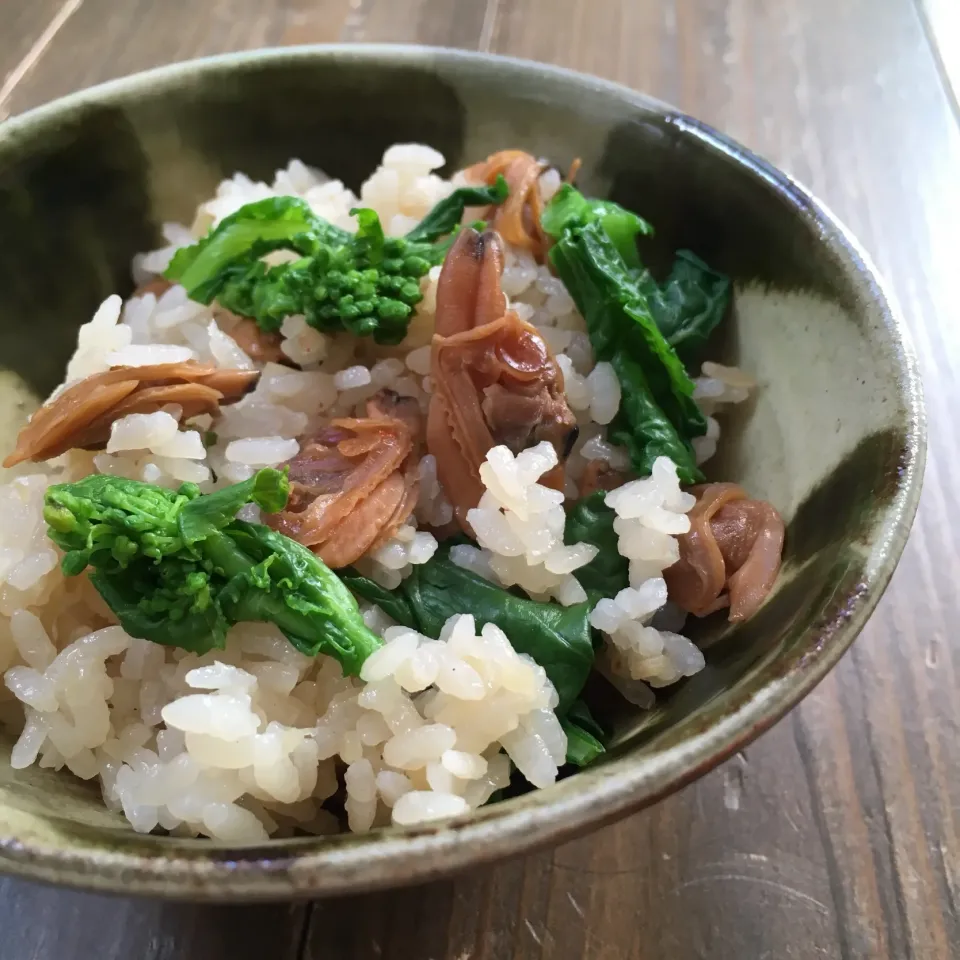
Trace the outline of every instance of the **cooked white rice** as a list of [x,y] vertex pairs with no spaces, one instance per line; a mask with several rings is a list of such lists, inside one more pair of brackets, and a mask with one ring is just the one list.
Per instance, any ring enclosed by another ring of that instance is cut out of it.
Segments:
[[337,828],[334,818],[320,806],[338,790],[336,761],[346,764],[346,810],[352,831],[391,821],[390,810],[403,794],[413,793],[392,820],[404,823],[464,812],[481,804],[509,781],[509,759],[538,787],[554,782],[567,742],[554,715],[557,697],[542,668],[515,653],[503,633],[490,624],[477,633],[471,616],[452,617],[439,641],[431,640],[403,627],[386,626],[383,614],[371,608],[366,619],[388,642],[365,662],[361,680],[343,678],[335,660],[301,656],[272,625],[242,624],[231,629],[226,650],[198,656],[128,637],[117,625],[86,633],[58,651],[40,619],[23,609],[10,618],[7,657],[23,662],[6,670],[5,684],[24,705],[27,720],[12,757],[13,766],[64,766],[81,779],[100,778],[106,805],[123,813],[137,831],[147,832],[159,826],[181,835],[207,835],[226,842],[254,842],[297,829],[323,833]]
[[[554,782],[567,742],[554,712],[558,698],[542,668],[516,652],[493,624],[477,629],[471,616],[452,617],[437,641],[395,625],[377,607],[365,607],[365,620],[387,643],[364,664],[361,679],[344,678],[335,660],[301,656],[272,625],[242,623],[231,630],[226,649],[199,656],[128,637],[84,577],[64,578],[41,516],[45,487],[97,471],[170,486],[191,480],[205,490],[243,480],[298,453],[298,438],[331,416],[363,415],[365,401],[385,386],[417,400],[425,412],[432,391],[429,348],[440,268],[430,270],[405,342],[396,348],[377,347],[346,334],[322,335],[296,315],[283,321],[281,350],[303,369],[253,362],[228,334],[235,317],[190,301],[181,286],[129,299],[110,296],[79,332],[66,383],[121,364],[138,365],[193,359],[227,368],[261,368],[256,389],[216,418],[198,417],[180,430],[176,407],[114,422],[105,452],[73,451],[0,487],[0,671],[0,720],[22,729],[12,756],[13,767],[65,767],[81,779],[99,779],[105,802],[143,833],[157,828],[239,844],[300,831],[323,833],[338,830],[337,819],[322,805],[342,789],[350,830],[458,816],[484,803],[510,779],[511,763],[536,787]],[[630,466],[625,451],[606,442],[605,428],[620,407],[620,386],[608,363],[595,364],[584,324],[562,283],[525,253],[507,249],[502,285],[518,315],[537,326],[559,361],[581,433],[567,465],[567,489],[561,494],[536,482],[557,460],[546,443],[515,456],[502,446],[491,451],[480,474],[488,492],[470,516],[480,547],[453,547],[454,561],[497,582],[569,605],[587,599],[575,571],[595,557],[595,546],[563,543],[564,497],[573,498],[587,461],[600,458],[621,471]],[[650,703],[650,687],[668,684],[703,667],[700,650],[677,633],[650,626],[654,616],[664,620],[666,590],[661,572],[674,561],[693,498],[681,492],[672,463],[661,458],[651,476],[608,494],[623,555],[630,559],[630,588],[597,604],[590,621],[610,639],[600,667],[635,702]],[[445,159],[430,147],[402,143],[390,148],[357,197],[342,184],[294,159],[268,186],[237,173],[199,208],[193,225],[165,224],[166,247],[134,258],[134,277],[140,282],[161,273],[177,250],[250,201],[295,193],[331,222],[352,230],[351,208],[360,202],[377,210],[388,234],[402,235],[455,186],[435,173]],[[437,479],[436,462],[428,454],[419,461],[420,494],[413,518],[358,566],[390,589],[438,549],[434,536],[416,526],[444,526],[454,515]],[[740,371],[705,363],[696,397],[710,417],[710,433],[696,443],[699,460],[716,450],[718,406],[744,399],[752,384]],[[545,198],[560,186],[555,170],[540,179]]]
[[500,583],[508,587],[518,585],[536,600],[552,598],[565,605],[586,601],[586,594],[572,573],[594,559],[599,548],[589,544],[564,545],[563,539],[566,516],[563,506],[564,493],[541,485],[537,479],[558,464],[557,452],[549,442],[543,442],[514,456],[506,446],[493,447],[480,469],[480,477],[486,489],[477,508],[468,511],[467,517],[491,570]]

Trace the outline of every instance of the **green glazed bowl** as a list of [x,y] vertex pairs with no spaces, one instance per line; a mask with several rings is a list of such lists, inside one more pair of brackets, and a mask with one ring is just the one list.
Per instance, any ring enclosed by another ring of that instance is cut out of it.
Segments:
[[186,219],[222,178],[240,170],[264,179],[294,155],[357,187],[393,141],[432,143],[455,168],[503,147],[521,147],[563,165],[582,157],[581,186],[639,212],[657,227],[655,258],[687,246],[736,280],[735,310],[717,359],[741,364],[761,381],[757,399],[727,430],[713,472],[776,504],[788,522],[786,560],[777,590],[754,620],[736,629],[717,621],[701,628],[708,667],[644,712],[612,704],[604,719],[616,732],[606,760],[552,787],[482,809],[448,824],[325,838],[299,838],[240,848],[161,836],[140,836],[103,807],[96,789],[64,772],[9,769],[9,736],[0,743],[0,869],[32,878],[109,891],[221,900],[331,894],[422,880],[570,837],[646,806],[693,780],[764,731],[806,695],[837,662],[869,617],[896,566],[918,502],[925,448],[925,425],[917,367],[902,320],[863,251],[828,211],[786,175],[705,125],[628,89],[539,64],[437,49],[351,46],[286,49],[233,55],[164,68],[73,95],[0,125],[0,398],[6,451],[27,411],[61,379],[78,327],[109,292],[130,293],[129,263],[133,253],[158,246],[161,222]]

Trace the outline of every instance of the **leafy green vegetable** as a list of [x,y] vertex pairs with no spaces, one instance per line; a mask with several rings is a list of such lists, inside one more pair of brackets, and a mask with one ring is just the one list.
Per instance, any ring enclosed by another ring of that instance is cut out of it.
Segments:
[[181,283],[192,298],[208,304],[215,297],[221,272],[239,261],[255,260],[275,250],[292,250],[304,256],[314,256],[322,246],[337,246],[349,241],[350,234],[316,216],[305,201],[294,197],[273,197],[245,205],[222,221],[218,226],[195,244],[179,249],[172,259],[166,272],[167,278]]
[[608,427],[607,436],[609,441],[627,450],[634,470],[642,477],[651,474],[653,464],[659,456],[668,456],[676,465],[681,483],[695,483],[702,479],[692,447],[680,434],[653,398],[643,367],[634,361],[623,351],[619,351],[610,359],[621,386],[622,392],[620,409]]
[[567,746],[566,759],[567,763],[581,768],[590,764],[605,752],[606,733],[593,717],[585,702],[579,699],[573,703],[561,724],[567,736]]
[[676,463],[681,482],[694,483],[702,478],[689,440],[706,432],[706,422],[693,400],[693,385],[676,354],[657,329],[642,293],[623,268],[612,242],[597,221],[579,230],[565,232],[550,251],[550,259],[587,322],[587,328],[597,359],[610,361],[620,381],[623,399],[619,411],[607,433],[611,440],[628,448],[633,469],[642,476],[648,476],[657,457],[665,454]]
[[453,563],[449,557],[449,548],[443,548],[427,564],[419,565],[395,592],[387,591],[365,578],[351,573],[342,576],[344,583],[362,597],[379,605],[399,622],[435,639],[448,618],[456,614],[471,613],[479,626],[492,622],[503,630],[516,650],[532,657],[545,671],[557,690],[560,701],[558,712],[563,713],[579,694],[592,668],[594,653],[588,619],[590,608],[588,603],[565,607],[549,603],[540,603],[516,596]]
[[[376,212],[366,209],[355,210],[359,229],[353,235],[317,217],[306,202],[296,197],[279,197],[248,204],[223,221],[199,242],[176,253],[164,276],[182,284],[191,298],[205,304],[215,300],[228,309],[256,320],[262,330],[278,330],[287,315],[302,313],[309,324],[325,332],[346,329],[358,335],[372,335],[377,342],[394,344],[402,340],[415,305],[421,298],[419,280],[443,255],[429,244],[385,237]],[[279,249],[301,255],[296,259],[269,267],[262,259],[265,255]]]
[[584,226],[579,236],[581,254],[585,257],[593,280],[600,288],[605,308],[595,316],[596,333],[590,328],[591,342],[595,339],[604,346],[597,359],[608,360],[617,352],[625,352],[630,359],[641,366],[648,380],[651,394],[678,431],[687,436],[697,436],[706,431],[705,419],[693,399],[694,385],[676,354],[667,342],[654,321],[645,296],[634,278],[625,268],[616,246],[599,221]]
[[290,492],[285,473],[272,469],[260,470],[247,480],[221,489],[211,494],[194,496],[179,512],[178,525],[180,535],[187,546],[192,546],[223,529],[231,523],[240,509],[248,503],[254,503],[267,513],[279,512],[286,504]]
[[365,626],[354,598],[336,574],[329,570],[311,550],[263,525],[236,521],[230,535],[246,554],[257,561],[254,567],[231,579],[223,593],[224,610],[233,622],[260,621],[275,623],[299,651],[311,657],[322,653],[335,657],[348,675],[358,675],[363,662],[381,644],[381,640]]
[[565,717],[560,721],[567,738],[566,762],[571,765],[582,768],[593,762],[606,751],[607,734],[592,715],[586,703],[581,699],[577,699],[571,706]]
[[690,251],[679,251],[667,280],[659,288],[651,281],[646,294],[651,312],[661,332],[685,363],[693,361],[705,345],[710,335],[723,318],[730,302],[731,284],[728,277],[713,270]]
[[412,243],[433,243],[442,237],[454,232],[461,223],[465,209],[471,206],[481,206],[498,205],[507,199],[509,189],[505,178],[500,174],[492,186],[462,187],[455,190],[447,197],[437,203],[418,225],[406,234],[405,239]]
[[574,229],[585,224],[600,221],[604,230],[616,246],[618,252],[629,269],[642,269],[636,243],[636,236],[653,234],[652,226],[636,214],[611,201],[588,198],[570,184],[562,184],[541,215],[541,227],[550,237],[559,238],[566,229]]
[[583,729],[589,733],[604,745],[607,741],[607,734],[593,716],[589,708],[584,700],[578,699],[572,705],[567,717],[571,721],[576,723]]
[[[560,722],[568,738],[567,762],[578,767],[586,766],[604,752],[604,733],[581,700],[574,699],[586,680],[593,658],[587,619],[591,605],[585,604],[573,614],[563,618],[563,607],[521,599],[451,563],[446,548],[411,575],[395,592],[353,572],[344,573],[343,579],[348,587],[368,601],[376,604],[397,622],[436,638],[447,617],[464,612],[474,614],[478,626],[493,621],[505,631],[515,649],[531,656],[545,669],[560,698],[558,713],[567,713]],[[455,598],[443,595],[447,588],[461,590]],[[408,586],[411,580],[421,577],[427,582]]]
[[577,502],[567,513],[564,540],[569,544],[583,542],[592,544],[600,548],[597,556],[585,566],[579,568],[576,573],[577,578],[586,591],[597,598],[614,596],[629,585],[629,561],[620,554],[618,548],[618,536],[614,529],[615,512],[604,503],[605,491],[598,490]]
[[598,221],[614,245],[630,276],[647,299],[650,312],[663,335],[685,361],[699,350],[723,317],[730,299],[731,284],[728,277],[712,269],[691,251],[678,251],[671,272],[660,286],[641,264],[636,241],[637,236],[653,235],[653,228],[637,215],[610,201],[587,198],[570,184],[563,184],[544,210],[541,221],[544,230],[558,240],[563,233]]
[[341,571],[340,578],[349,589],[369,602],[375,604],[399,624],[420,631],[420,625],[409,600],[403,591],[403,584],[396,590],[389,590],[371,579],[361,575],[351,568]]
[[[629,212],[598,214],[592,206],[578,216],[570,188],[562,196],[568,212],[545,220],[554,229],[562,227],[550,252],[551,262],[585,318],[596,358],[611,362],[620,381],[624,400],[607,435],[629,449],[633,469],[641,475],[648,475],[657,456],[667,455],[676,463],[681,482],[690,483],[702,480],[689,439],[705,433],[706,421],[693,399],[694,385],[672,347],[666,342],[651,314],[643,288],[645,275],[639,265],[634,239],[645,224]],[[605,229],[608,222],[616,223],[616,240]]]
[[605,747],[596,737],[576,723],[568,719],[563,719],[561,725],[567,737],[566,762],[574,766],[581,768],[588,766],[605,752]]
[[130,635],[198,653],[223,646],[230,625],[243,621],[273,622],[301,652],[312,656],[322,651],[337,658],[347,674],[357,674],[365,659],[381,642],[364,624],[353,595],[310,550],[266,527],[235,519],[242,505],[253,502],[269,513],[283,508],[290,488],[285,473],[265,468],[246,481],[203,496],[194,484],[183,484],[176,492],[141,482],[99,474],[74,483],[51,486],[46,492],[44,514],[50,538],[65,551],[62,565],[65,575],[76,575],[91,567],[90,579]]
[[386,254],[386,238],[378,215],[374,210],[367,208],[353,208],[350,212],[356,216],[358,226],[357,231],[353,238],[353,243],[358,254],[362,256],[370,265],[377,266],[383,262]]
[[[375,211],[365,208],[353,209],[359,227],[354,235],[316,216],[306,202],[296,197],[269,198],[246,205],[224,220],[199,242],[176,252],[164,276],[183,285],[191,299],[207,304],[215,300],[235,313],[253,318],[265,332],[279,329],[285,317],[302,313],[311,326],[327,332],[345,329],[361,336],[372,336],[379,344],[397,344],[404,338],[414,307],[421,300],[420,279],[435,265],[441,263],[447,246],[433,242],[456,228],[466,205],[500,203],[507,197],[507,183],[501,176],[492,187],[461,188],[440,202],[405,238],[387,238]],[[271,267],[261,258],[280,249],[300,256]]]
[[561,724],[567,737],[566,762],[574,766],[581,768],[588,766],[605,752],[605,747],[598,739],[575,723],[564,719]]

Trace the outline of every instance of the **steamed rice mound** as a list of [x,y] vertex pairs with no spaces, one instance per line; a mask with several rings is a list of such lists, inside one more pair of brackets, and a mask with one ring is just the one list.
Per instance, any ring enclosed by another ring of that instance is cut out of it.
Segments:
[[[178,408],[117,419],[104,451],[71,451],[0,486],[0,672],[0,720],[21,731],[12,755],[13,767],[65,768],[83,780],[99,780],[105,802],[141,833],[155,830],[249,844],[299,831],[321,834],[341,829],[332,809],[343,808],[350,831],[461,815],[487,802],[516,769],[536,788],[555,782],[568,745],[555,711],[559,698],[541,666],[515,652],[504,631],[466,615],[451,617],[436,641],[392,622],[378,607],[364,606],[364,621],[386,641],[355,678],[345,678],[334,659],[304,657],[270,624],[243,623],[231,628],[226,649],[197,655],[128,637],[85,577],[64,578],[41,516],[46,487],[99,472],[174,488],[188,480],[207,492],[296,457],[302,437],[334,417],[362,416],[366,402],[384,387],[415,400],[426,413],[431,398],[430,350],[439,266],[422,279],[423,295],[400,347],[383,348],[348,334],[322,334],[295,315],[282,322],[280,351],[300,368],[254,360],[229,334],[240,318],[190,300],[178,285],[122,300],[111,295],[78,333],[77,349],[67,368],[66,383],[122,365],[196,361],[224,368],[261,370],[256,389],[237,403],[180,427]],[[628,456],[605,437],[621,402],[620,386],[609,363],[595,363],[583,320],[562,283],[526,251],[506,247],[502,287],[519,318],[534,325],[556,357],[579,428],[560,492],[538,482],[558,461],[549,442],[514,455],[505,446],[491,449],[480,473],[486,492],[470,518],[478,546],[454,546],[453,561],[494,582],[566,605],[587,599],[576,570],[593,560],[596,546],[563,543],[564,501],[574,499],[589,460],[627,470]],[[600,668],[632,702],[648,704],[655,688],[702,669],[702,653],[679,633],[683,619],[668,607],[662,571],[676,561],[694,498],[681,490],[673,463],[661,457],[649,478],[633,481],[608,494],[621,554],[630,561],[630,588],[597,603],[590,622],[608,638]],[[445,158],[428,146],[394,145],[357,195],[295,159],[268,186],[237,173],[200,206],[193,225],[165,224],[166,247],[134,258],[134,278],[142,284],[163,271],[174,252],[250,201],[283,194],[303,197],[318,215],[343,228],[355,229],[349,210],[360,202],[377,210],[388,236],[403,235],[458,183],[436,175]],[[356,566],[391,590],[437,550],[437,539],[423,527],[442,528],[454,517],[429,453],[418,464],[419,496],[411,519]],[[711,429],[696,445],[699,460],[712,456],[719,433],[715,410],[745,398],[752,382],[738,372],[710,364],[697,386]],[[556,171],[546,170],[538,187],[546,201],[560,184]],[[246,506],[241,517],[258,521],[258,509]]]

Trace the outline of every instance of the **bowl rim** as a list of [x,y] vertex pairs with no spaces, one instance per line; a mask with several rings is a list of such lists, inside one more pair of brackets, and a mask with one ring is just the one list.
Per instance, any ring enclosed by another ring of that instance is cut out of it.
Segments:
[[51,840],[0,835],[0,872],[91,890],[204,900],[275,899],[348,893],[431,880],[468,866],[513,856],[587,832],[652,804],[695,779],[755,739],[801,701],[839,661],[871,615],[897,566],[919,503],[926,449],[926,425],[919,368],[908,330],[895,299],[862,246],[824,204],[785,173],[729,137],[662,102],[623,85],[561,67],[522,59],[450,48],[384,44],[318,44],[234,52],[165,65],[80,90],[0,123],[0,148],[30,136],[32,131],[90,104],[116,101],[170,88],[184,74],[200,75],[241,70],[266,63],[347,59],[371,63],[426,63],[453,70],[463,65],[573,85],[659,117],[765,181],[819,227],[822,242],[833,245],[845,268],[865,285],[889,335],[907,420],[904,460],[870,548],[872,563],[838,619],[811,630],[810,644],[818,654],[757,690],[740,694],[719,722],[691,734],[688,740],[645,757],[642,764],[626,755],[553,786],[546,800],[531,804],[511,800],[447,825],[415,827],[355,837],[297,839],[235,849],[207,842],[190,845],[160,837],[118,836],[91,828]]

